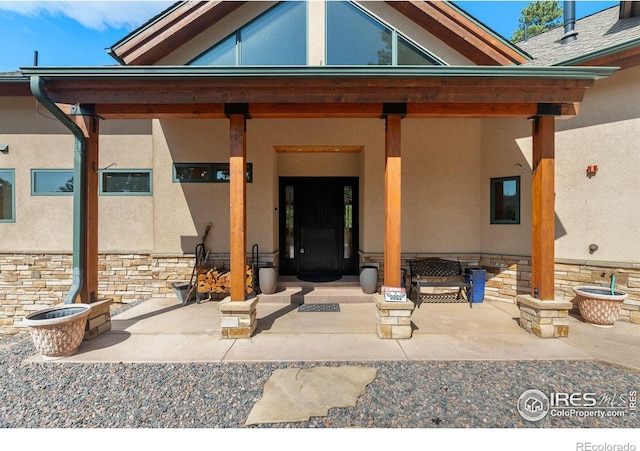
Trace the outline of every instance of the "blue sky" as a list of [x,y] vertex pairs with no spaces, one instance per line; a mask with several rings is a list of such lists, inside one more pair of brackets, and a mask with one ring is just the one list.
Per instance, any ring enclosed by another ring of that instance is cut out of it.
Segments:
[[[33,66],[34,51],[38,51],[38,62],[40,66],[85,66],[118,64],[104,51],[133,30],[172,4],[172,1],[131,1],[123,0],[101,1],[0,1],[0,72],[16,71],[21,67]],[[528,5],[529,1],[484,1],[477,0],[455,2],[490,28],[508,38],[517,27],[520,11]],[[619,3],[614,1],[576,1],[576,13],[579,18]]]

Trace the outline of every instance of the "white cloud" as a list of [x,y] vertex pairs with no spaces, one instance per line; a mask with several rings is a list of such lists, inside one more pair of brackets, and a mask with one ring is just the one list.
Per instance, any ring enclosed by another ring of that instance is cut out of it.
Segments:
[[132,29],[141,25],[174,3],[170,1],[141,1],[114,0],[110,1],[0,1],[0,11],[6,11],[32,17],[47,15],[55,17],[65,16],[78,22],[87,28],[103,31],[108,28],[125,29]]

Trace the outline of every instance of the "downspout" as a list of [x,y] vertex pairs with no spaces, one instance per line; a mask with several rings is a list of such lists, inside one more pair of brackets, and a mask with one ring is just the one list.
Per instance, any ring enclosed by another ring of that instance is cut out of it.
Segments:
[[31,76],[30,85],[32,93],[39,103],[43,105],[66,127],[75,135],[74,160],[74,179],[73,202],[73,253],[72,284],[70,290],[65,299],[64,304],[74,304],[81,290],[83,282],[83,273],[85,266],[85,254],[86,232],[81,222],[86,215],[86,189],[86,180],[84,168],[85,160],[84,156],[86,143],[84,134],[80,127],[51,100],[46,95],[44,91],[44,83],[39,76]]

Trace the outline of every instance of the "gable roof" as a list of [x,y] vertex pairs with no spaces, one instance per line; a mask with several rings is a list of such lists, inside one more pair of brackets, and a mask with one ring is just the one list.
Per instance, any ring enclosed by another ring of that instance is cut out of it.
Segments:
[[[216,23],[247,2],[246,1],[182,1],[175,4],[109,48],[107,52],[123,65],[153,65],[203,31]],[[458,7],[449,2],[421,1],[387,1],[388,4],[446,43],[476,64],[483,65],[508,65],[525,63],[530,59],[524,52],[465,13]]]
[[525,42],[518,43],[520,47],[528,52],[534,59],[526,64],[537,66],[562,65],[587,65],[598,66],[602,65],[617,66],[624,68],[640,64],[640,16],[621,17],[621,7],[615,6],[576,21],[575,30],[578,34],[576,40],[562,44],[561,39],[564,35],[564,27],[558,27],[544,33],[531,37]]
[[152,65],[184,44],[193,37],[200,33],[243,5],[247,1],[237,1],[182,1],[176,3],[107,49],[107,53],[124,65]]

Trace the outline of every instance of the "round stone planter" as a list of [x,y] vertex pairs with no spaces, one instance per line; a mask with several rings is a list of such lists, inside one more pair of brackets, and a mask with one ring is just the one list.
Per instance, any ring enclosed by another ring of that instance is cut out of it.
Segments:
[[278,278],[278,271],[276,267],[272,267],[259,268],[259,285],[261,293],[266,294],[274,294],[277,288]]
[[62,357],[74,354],[79,347],[83,339],[87,320],[91,306],[87,304],[63,304],[31,313],[24,318],[24,322],[28,327],[36,349],[45,359]]
[[586,322],[601,326],[613,326],[619,316],[622,304],[629,294],[620,290],[615,290],[613,295],[610,289],[599,287],[591,287],[585,286],[583,287],[574,287],[573,290],[576,295],[580,313]]
[[378,275],[378,268],[373,266],[362,266],[360,273],[360,284],[361,288],[365,294],[372,294],[376,293],[377,289]]

